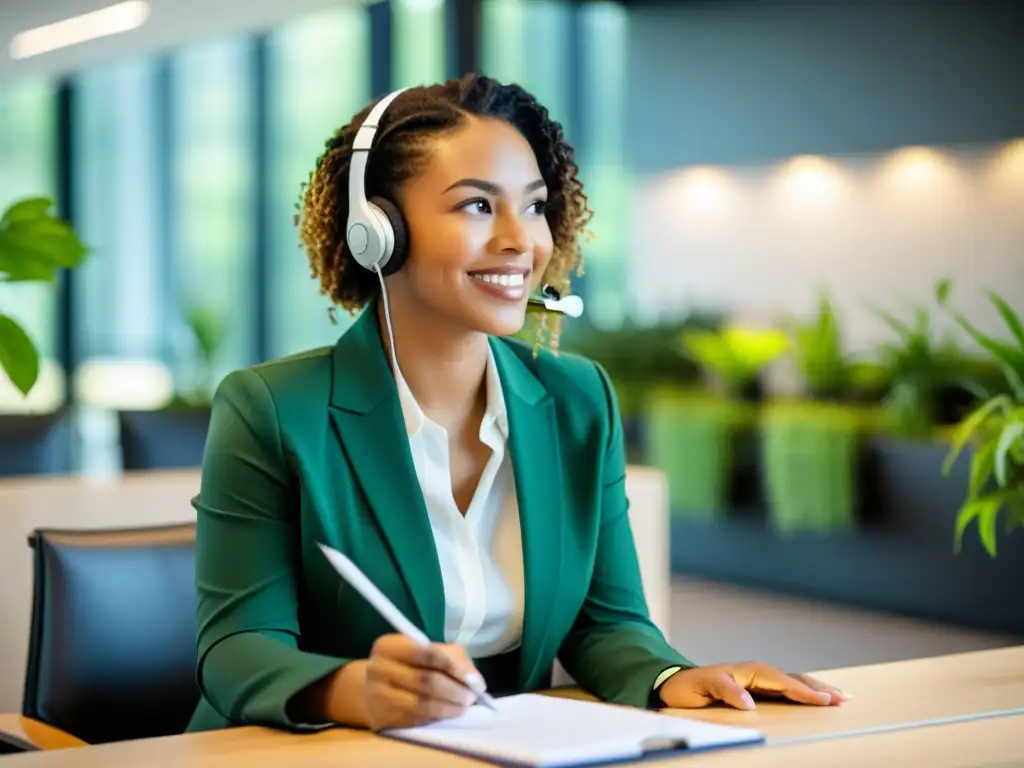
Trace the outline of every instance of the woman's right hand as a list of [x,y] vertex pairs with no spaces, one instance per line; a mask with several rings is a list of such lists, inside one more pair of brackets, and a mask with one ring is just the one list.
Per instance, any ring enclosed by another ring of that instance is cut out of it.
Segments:
[[374,644],[365,669],[365,704],[369,727],[373,730],[417,726],[458,716],[475,703],[476,695],[461,680],[480,675],[460,645],[434,644],[423,648],[399,633],[380,636]]

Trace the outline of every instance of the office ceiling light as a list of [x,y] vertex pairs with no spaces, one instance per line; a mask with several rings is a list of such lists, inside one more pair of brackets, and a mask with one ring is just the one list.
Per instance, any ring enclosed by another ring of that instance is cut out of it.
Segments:
[[22,32],[12,38],[9,50],[11,59],[23,59],[95,39],[125,32],[140,27],[148,20],[150,13],[149,3],[144,0],[129,0],[108,7]]

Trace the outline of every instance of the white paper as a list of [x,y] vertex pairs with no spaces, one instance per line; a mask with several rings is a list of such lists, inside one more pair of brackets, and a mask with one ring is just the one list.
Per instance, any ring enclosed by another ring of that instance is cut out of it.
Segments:
[[763,742],[763,735],[756,730],[721,726],[640,709],[533,694],[523,694],[496,699],[497,712],[475,705],[460,717],[420,727],[385,731],[384,735],[482,758],[540,768],[555,768],[640,758],[657,742],[684,742],[689,749],[705,749]]

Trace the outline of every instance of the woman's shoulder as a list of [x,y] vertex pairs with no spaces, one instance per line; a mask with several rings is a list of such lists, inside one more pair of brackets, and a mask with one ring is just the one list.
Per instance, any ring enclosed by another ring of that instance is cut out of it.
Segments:
[[291,402],[307,402],[321,392],[326,394],[330,386],[333,345],[307,350],[234,370],[220,382],[218,396],[233,399],[241,397],[272,400],[275,406]]

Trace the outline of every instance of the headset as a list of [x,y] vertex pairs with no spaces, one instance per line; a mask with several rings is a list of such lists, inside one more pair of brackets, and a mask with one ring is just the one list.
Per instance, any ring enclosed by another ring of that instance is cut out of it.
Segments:
[[[360,266],[379,275],[383,287],[383,277],[397,272],[407,260],[409,249],[407,229],[401,212],[395,204],[381,197],[366,198],[365,179],[370,152],[382,118],[389,106],[407,87],[390,92],[373,107],[360,127],[353,142],[349,173],[349,212],[346,227],[346,241],[349,252]],[[577,296],[562,296],[554,289],[545,284],[539,297],[529,297],[527,306],[537,310],[557,312],[574,318],[581,317],[583,310],[583,300]]]

